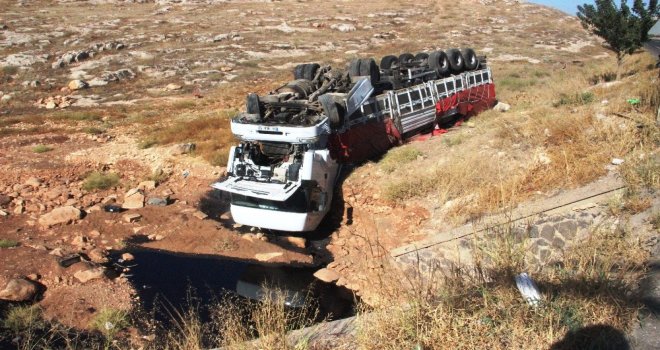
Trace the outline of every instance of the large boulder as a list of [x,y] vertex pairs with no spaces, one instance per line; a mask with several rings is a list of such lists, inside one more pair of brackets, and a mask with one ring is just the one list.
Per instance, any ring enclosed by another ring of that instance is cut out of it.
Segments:
[[327,283],[331,283],[336,281],[341,277],[333,270],[331,270],[327,268],[322,268],[314,273],[314,277],[315,277],[320,280]]
[[0,293],[0,299],[12,301],[28,301],[34,299],[38,291],[37,285],[33,282],[26,279],[21,278],[17,278],[9,281],[4,289]]
[[124,201],[121,208],[128,209],[136,209],[143,208],[144,206],[145,197],[143,193],[138,189],[132,189],[127,192],[124,197]]
[[65,206],[63,207],[55,208],[49,213],[42,215],[39,219],[39,224],[43,226],[48,227],[60,224],[68,224],[78,219],[82,218],[82,212],[78,209],[72,206]]
[[95,267],[79,271],[74,274],[75,278],[82,283],[88,282],[88,281],[96,279],[100,279],[105,277],[105,268],[101,267]]

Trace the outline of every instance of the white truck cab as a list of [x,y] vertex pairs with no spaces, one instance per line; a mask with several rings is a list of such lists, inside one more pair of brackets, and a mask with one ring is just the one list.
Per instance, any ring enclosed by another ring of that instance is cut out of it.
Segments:
[[230,209],[235,222],[247,225],[277,230],[302,232],[314,230],[329,210],[339,166],[337,162],[331,158],[327,144],[330,131],[327,117],[312,126],[273,126],[240,122],[246,115],[239,114],[231,123],[232,132],[241,140],[240,145],[231,147],[227,168],[228,179],[222,182],[213,183],[211,187],[231,193],[231,205]]

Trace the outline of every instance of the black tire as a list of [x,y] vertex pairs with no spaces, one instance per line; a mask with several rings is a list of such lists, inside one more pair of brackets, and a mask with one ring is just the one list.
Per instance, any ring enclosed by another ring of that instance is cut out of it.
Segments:
[[388,70],[392,68],[392,66],[396,65],[400,62],[399,61],[398,57],[391,55],[387,55],[389,56],[384,56],[381,60],[380,67],[381,69]]
[[349,74],[351,77],[355,77],[360,76],[360,67],[361,59],[355,59],[351,61],[349,65]]
[[438,78],[446,76],[449,72],[450,67],[449,64],[449,60],[445,52],[441,51],[433,51],[429,56],[428,61],[429,67],[435,71]]
[[399,56],[399,62],[403,65],[409,65],[414,61],[415,57],[415,56],[410,53],[404,53]]
[[421,52],[415,55],[415,61],[419,62],[418,63],[418,66],[426,66],[428,63],[429,54],[427,53]]
[[322,107],[325,113],[329,120],[331,126],[336,128],[341,126],[343,122],[343,116],[340,112],[337,104],[332,96],[328,94],[325,94],[318,97],[318,100]]
[[303,79],[304,77],[304,70],[307,65],[308,64],[300,64],[295,67],[293,72],[294,78],[295,79]]
[[465,62],[463,56],[462,56],[460,51],[456,49],[450,49],[446,51],[446,52],[449,62],[450,69],[453,73],[457,74],[461,73],[464,69],[464,64]]
[[259,98],[257,94],[255,93],[251,93],[247,95],[246,107],[247,111],[248,114],[252,114],[261,115],[261,108],[259,102]]
[[470,71],[473,70],[477,69],[479,66],[479,60],[476,55],[474,50],[470,48],[466,48],[460,51],[464,59],[464,61],[465,69]]
[[306,79],[298,79],[288,83],[283,87],[277,90],[280,92],[290,92],[296,94],[298,99],[306,99],[313,91],[313,86],[312,82]]
[[319,68],[320,68],[320,65],[316,63],[311,63],[313,64],[306,64],[303,70],[303,79],[307,79],[308,80],[313,81]]
[[362,59],[360,63],[360,75],[369,77],[370,81],[372,85],[376,85],[380,79],[380,71],[377,64],[373,58],[366,59]]

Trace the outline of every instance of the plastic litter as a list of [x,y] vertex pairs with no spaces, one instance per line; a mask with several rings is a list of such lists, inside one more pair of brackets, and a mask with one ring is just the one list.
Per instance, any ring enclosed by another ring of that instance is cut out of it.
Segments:
[[541,304],[541,296],[538,288],[532,279],[525,273],[521,273],[515,277],[516,285],[523,297],[529,305],[536,307]]
[[640,104],[641,102],[639,98],[630,98],[632,99],[628,99],[627,102],[628,103],[631,105],[635,106]]

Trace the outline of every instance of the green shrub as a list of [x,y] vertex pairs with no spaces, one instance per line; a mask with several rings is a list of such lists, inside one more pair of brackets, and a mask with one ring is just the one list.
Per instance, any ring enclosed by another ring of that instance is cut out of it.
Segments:
[[102,134],[106,131],[104,130],[99,128],[93,127],[88,127],[83,129],[84,132],[91,135],[97,135]]
[[564,94],[560,94],[560,98],[552,104],[556,107],[567,105],[583,105],[591,103],[595,100],[595,95],[591,92],[583,92],[581,93],[577,93],[573,95]]
[[120,176],[114,173],[109,173],[93,172],[86,177],[82,187],[84,190],[89,191],[99,189],[108,189],[117,186],[119,183]]
[[48,152],[53,150],[53,148],[46,145],[41,144],[36,146],[32,149],[34,153],[43,153]]
[[16,333],[23,333],[27,331],[39,328],[43,325],[42,312],[41,308],[37,304],[33,305],[20,305],[12,307],[7,313],[3,321],[3,326],[11,330]]
[[15,247],[19,245],[19,242],[14,240],[8,239],[0,239],[0,248],[10,248]]
[[18,67],[9,65],[10,66],[3,66],[2,69],[2,73],[5,75],[13,75],[17,73],[18,71]]
[[423,155],[423,153],[417,149],[413,147],[409,146],[405,146],[390,150],[383,158],[380,162],[380,166],[383,171],[387,173],[391,173],[395,170],[402,165],[409,163],[417,159],[418,157]]
[[128,311],[104,308],[93,318],[90,324],[91,328],[95,329],[102,333],[109,341],[120,331],[130,326],[129,316]]

